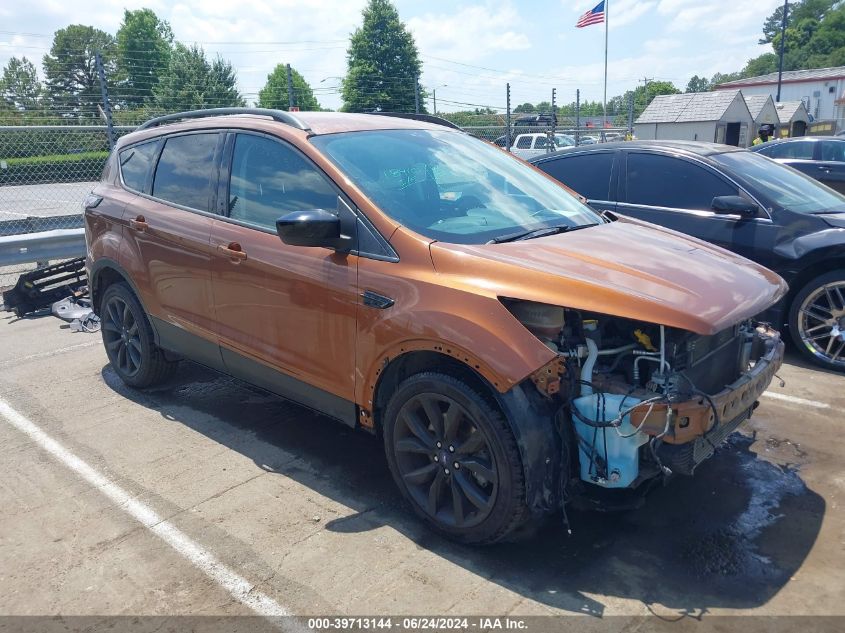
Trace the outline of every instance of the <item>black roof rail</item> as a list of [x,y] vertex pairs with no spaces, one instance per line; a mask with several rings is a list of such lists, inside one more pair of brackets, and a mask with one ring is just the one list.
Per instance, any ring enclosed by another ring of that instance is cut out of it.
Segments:
[[138,131],[156,127],[168,123],[184,120],[233,115],[252,115],[269,117],[278,122],[283,123],[304,131],[310,131],[309,127],[300,119],[291,113],[276,109],[237,107],[226,107],[224,108],[203,109],[170,114],[148,120],[137,128]]
[[463,131],[461,127],[441,117],[428,114],[416,113],[387,112],[383,111],[374,111],[372,112],[366,112],[366,114],[370,114],[415,120],[426,122],[447,127],[454,129]]

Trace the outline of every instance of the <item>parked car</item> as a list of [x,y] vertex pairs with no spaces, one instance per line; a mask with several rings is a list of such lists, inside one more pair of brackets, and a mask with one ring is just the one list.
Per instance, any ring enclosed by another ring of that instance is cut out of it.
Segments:
[[778,327],[787,327],[799,350],[808,358],[828,368],[845,370],[845,197],[800,173],[757,154],[724,145],[677,141],[635,141],[559,152],[532,160],[537,167],[588,198],[591,206],[662,225],[729,249],[778,272],[790,284],[790,294],[764,317]]
[[752,150],[798,170],[842,193],[845,193],[845,138],[829,137],[797,137],[770,141],[750,148]]
[[526,160],[533,157],[543,155],[558,149],[574,145],[574,140],[563,134],[555,134],[554,139],[554,147],[549,148],[548,133],[528,133],[518,135],[513,139],[510,152],[515,155]]
[[85,206],[87,262],[93,305],[102,322],[102,337],[113,372],[130,387],[143,388],[164,382],[186,357],[382,437],[392,477],[414,511],[441,533],[465,542],[484,543],[511,537],[526,523],[561,510],[566,502],[602,507],[629,502],[672,473],[689,474],[732,431],[748,418],[783,360],[779,335],[750,319],[780,299],[787,287],[777,275],[740,257],[635,220],[608,221],[541,172],[434,117],[225,108],[155,118],[119,140]]

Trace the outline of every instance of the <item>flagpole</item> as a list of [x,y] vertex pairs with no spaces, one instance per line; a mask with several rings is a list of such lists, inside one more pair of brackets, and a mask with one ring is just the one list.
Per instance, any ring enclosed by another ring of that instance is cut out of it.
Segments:
[[605,23],[606,27],[605,34],[605,46],[604,69],[604,85],[603,108],[603,131],[607,124],[607,78],[608,56],[608,42],[609,20],[609,0],[605,0]]

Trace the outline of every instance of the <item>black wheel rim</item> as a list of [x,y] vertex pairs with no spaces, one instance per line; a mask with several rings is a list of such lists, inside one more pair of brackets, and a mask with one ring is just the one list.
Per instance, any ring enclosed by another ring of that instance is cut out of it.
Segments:
[[393,441],[394,453],[399,473],[413,500],[432,518],[450,527],[465,528],[480,524],[488,517],[494,506],[499,486],[499,476],[489,441],[467,410],[451,398],[440,394],[425,393],[412,397],[399,411]]
[[810,293],[799,308],[798,331],[802,342],[808,351],[823,361],[837,367],[845,367],[845,282],[832,282],[824,285]]
[[132,376],[138,373],[141,367],[141,342],[138,321],[127,303],[119,297],[112,297],[108,301],[103,312],[102,329],[105,346],[111,362],[120,372],[127,376]]

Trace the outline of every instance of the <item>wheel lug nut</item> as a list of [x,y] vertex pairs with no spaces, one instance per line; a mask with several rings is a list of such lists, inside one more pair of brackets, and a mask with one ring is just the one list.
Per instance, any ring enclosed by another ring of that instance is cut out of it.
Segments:
[[460,464],[458,462],[454,462],[453,465],[454,469],[457,470],[460,468]]
[[447,476],[450,472],[449,468],[445,468],[444,471],[446,475],[447,473]]
[[442,443],[438,441],[437,443],[436,441],[436,447],[438,448],[442,448]]
[[451,452],[455,452],[455,450],[454,446],[450,445],[448,448],[449,451]]
[[439,456],[435,455],[434,457],[434,461],[437,462],[439,461]]

